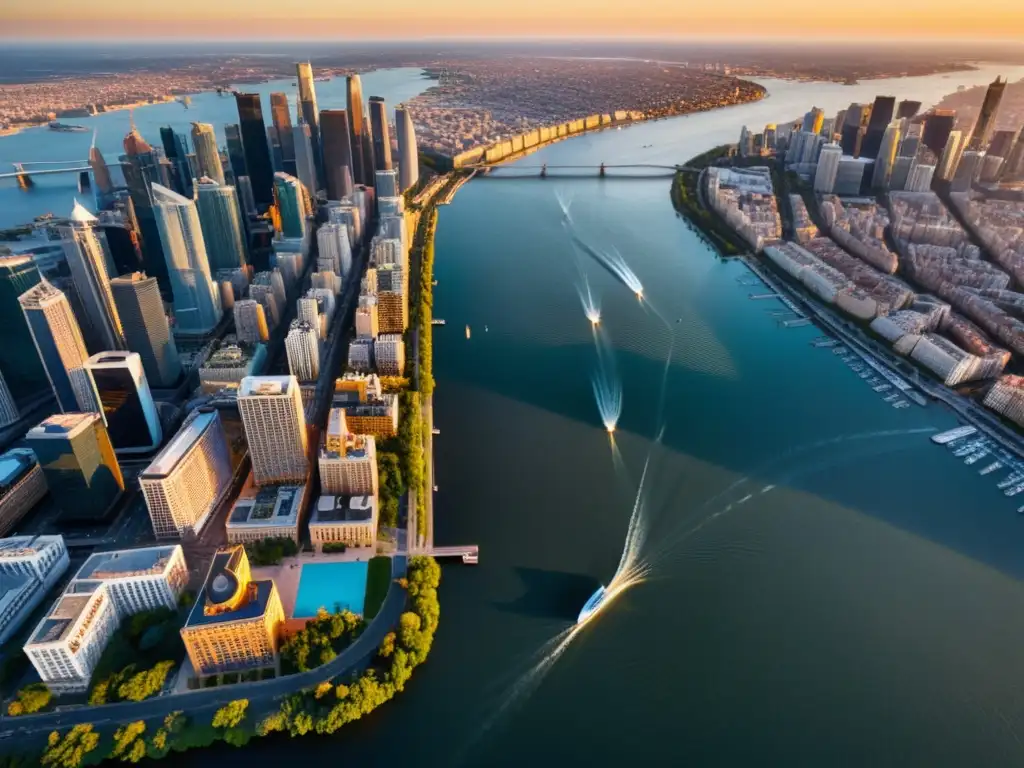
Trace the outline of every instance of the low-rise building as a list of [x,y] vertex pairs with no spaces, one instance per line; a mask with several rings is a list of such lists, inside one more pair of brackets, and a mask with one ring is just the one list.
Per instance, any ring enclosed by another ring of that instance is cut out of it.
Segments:
[[405,369],[405,344],[401,334],[382,334],[374,341],[374,360],[377,371],[380,375],[395,376],[403,376]]
[[46,480],[33,452],[28,449],[13,449],[0,456],[0,536],[6,536],[33,506],[38,503],[47,492]]
[[260,375],[266,360],[266,347],[263,343],[238,345],[234,344],[226,344],[214,352],[199,368],[200,383],[203,391],[212,394],[224,389],[237,390],[243,377]]
[[306,494],[305,486],[297,484],[260,487],[255,486],[250,475],[226,522],[227,540],[232,544],[251,542],[272,538],[289,538],[299,544],[299,527]]
[[0,644],[6,642],[32,613],[46,594],[67,570],[69,563],[68,555],[62,536],[22,536],[0,539]]
[[200,677],[226,672],[276,666],[279,646],[279,628],[284,619],[284,612],[274,580],[252,580],[249,562],[243,547],[237,545],[216,552],[203,587],[181,633],[194,673]]
[[375,545],[378,514],[376,496],[345,496],[325,495],[320,497],[309,523],[310,539],[317,551],[321,553],[325,544],[342,544],[348,547],[371,547]]
[[335,408],[330,411],[327,430],[319,454],[319,468],[321,492],[325,494],[360,495],[377,495],[378,481],[375,440],[372,436],[349,433],[343,409]]
[[130,549],[97,553],[90,556],[75,575],[69,587],[82,583],[103,582],[108,589],[121,618],[162,607],[176,609],[178,600],[188,583],[189,573],[181,545],[166,545],[136,549]]

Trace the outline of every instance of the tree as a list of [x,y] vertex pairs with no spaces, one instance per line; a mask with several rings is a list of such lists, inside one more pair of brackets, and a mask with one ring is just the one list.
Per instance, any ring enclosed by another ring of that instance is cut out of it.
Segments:
[[384,638],[381,644],[378,652],[381,657],[386,658],[391,656],[395,649],[396,636],[395,632],[389,632]]
[[99,734],[94,731],[92,724],[80,724],[75,726],[62,737],[59,732],[55,731],[50,734],[47,747],[40,760],[41,765],[57,768],[79,768],[83,765],[86,758],[99,744]]
[[410,612],[405,612],[400,616],[399,627],[399,640],[403,647],[411,647],[415,642],[415,638],[420,629],[421,623],[421,619],[416,613]]
[[323,681],[315,688],[315,698],[319,700],[326,696],[334,690],[333,684],[329,681]]
[[18,691],[14,700],[8,705],[8,716],[15,716],[37,712],[46,707],[52,699],[52,694],[42,682],[30,684]]
[[245,718],[249,703],[248,699],[238,699],[230,702],[215,713],[212,722],[213,728],[220,728],[229,729],[238,726]]
[[[140,720],[129,723],[115,731],[113,747],[111,753],[111,757],[118,757],[127,762],[137,762],[145,754],[145,745],[141,738],[147,728],[145,722]],[[142,755],[132,761],[131,756],[135,751],[135,744],[140,744],[142,748]]]
[[176,663],[172,661],[161,661],[151,669],[140,672],[132,676],[118,687],[117,691],[120,700],[141,701],[158,693],[163,687],[169,673]]

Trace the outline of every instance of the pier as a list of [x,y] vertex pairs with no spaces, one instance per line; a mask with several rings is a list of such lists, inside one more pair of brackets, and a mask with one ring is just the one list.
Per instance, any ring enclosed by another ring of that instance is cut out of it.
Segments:
[[407,554],[414,555],[413,554],[431,556],[436,559],[460,557],[464,564],[477,565],[479,560],[479,545],[466,545],[464,546],[430,547],[419,548],[415,551],[411,551]]
[[752,293],[747,297],[752,300],[759,300],[780,298],[779,294],[774,293],[754,294]]

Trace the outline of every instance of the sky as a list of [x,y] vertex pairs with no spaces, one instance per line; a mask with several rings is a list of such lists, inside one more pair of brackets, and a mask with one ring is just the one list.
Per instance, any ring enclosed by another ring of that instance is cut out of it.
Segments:
[[514,3],[455,0],[391,0],[384,2],[295,3],[278,0],[176,0],[172,3],[125,3],[119,0],[0,0],[0,39],[113,39],[127,36],[137,39],[393,39],[511,37],[608,37],[806,39],[956,39],[1024,41],[1024,0],[988,0],[972,3],[961,0],[861,0],[854,2],[813,3],[806,0],[731,0],[715,3],[675,0],[559,0],[518,0]]

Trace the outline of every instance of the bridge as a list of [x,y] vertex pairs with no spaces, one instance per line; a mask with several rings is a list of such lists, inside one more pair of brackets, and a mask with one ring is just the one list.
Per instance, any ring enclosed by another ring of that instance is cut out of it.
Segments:
[[[11,165],[16,169],[11,172],[0,172],[0,180],[15,178],[22,189],[27,190],[33,186],[32,177],[45,175],[75,173],[79,175],[79,188],[88,187],[88,175],[91,171],[91,167],[84,161],[75,161],[48,161],[16,162]],[[54,168],[48,166],[63,166]],[[37,168],[33,166],[47,166]]]
[[[678,172],[699,172],[700,169],[687,166],[645,163],[627,164],[569,165],[545,163],[541,165],[529,165],[499,166],[484,164],[464,166],[474,169],[474,175],[494,179],[502,179],[532,177],[546,178],[551,170],[557,172],[550,175],[560,178],[591,178],[595,175],[601,178],[609,177],[616,178],[636,178],[643,179],[673,176]],[[502,169],[500,174],[491,173],[496,168]]]

